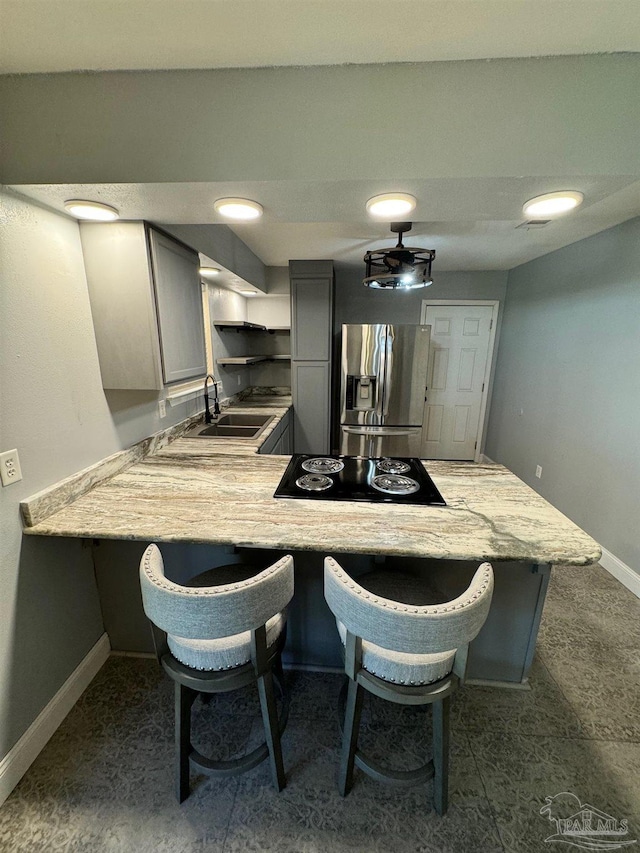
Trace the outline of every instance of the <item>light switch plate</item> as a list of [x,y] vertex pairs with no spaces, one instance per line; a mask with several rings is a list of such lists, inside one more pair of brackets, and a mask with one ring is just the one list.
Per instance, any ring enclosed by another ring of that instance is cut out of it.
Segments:
[[22,475],[17,448],[0,454],[0,478],[3,486],[7,486],[22,480]]

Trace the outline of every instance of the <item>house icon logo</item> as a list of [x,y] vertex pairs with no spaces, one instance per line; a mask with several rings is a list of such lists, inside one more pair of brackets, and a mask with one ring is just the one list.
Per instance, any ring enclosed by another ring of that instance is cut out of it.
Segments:
[[577,796],[569,792],[562,792],[552,797],[547,796],[539,812],[556,825],[556,832],[547,838],[544,842],[560,842],[590,851],[605,851],[616,850],[636,843],[636,839],[628,839],[628,819],[619,820],[587,803],[581,803]]

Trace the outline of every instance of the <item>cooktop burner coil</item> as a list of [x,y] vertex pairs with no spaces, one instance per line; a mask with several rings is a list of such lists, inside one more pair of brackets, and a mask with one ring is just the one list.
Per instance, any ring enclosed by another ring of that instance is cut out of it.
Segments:
[[417,492],[420,488],[419,484],[411,478],[393,474],[384,474],[373,477],[371,481],[372,487],[383,493],[397,495],[409,495]]
[[385,473],[392,474],[404,474],[411,470],[411,466],[406,462],[402,460],[387,458],[377,461],[377,469]]
[[323,491],[329,488],[333,485],[333,481],[329,477],[319,474],[310,473],[305,475],[304,475],[296,480],[296,485],[300,488],[307,491],[314,492]]
[[302,463],[303,470],[313,473],[329,474],[338,473],[344,469],[344,464],[341,460],[324,457],[315,457],[317,458],[308,459]]

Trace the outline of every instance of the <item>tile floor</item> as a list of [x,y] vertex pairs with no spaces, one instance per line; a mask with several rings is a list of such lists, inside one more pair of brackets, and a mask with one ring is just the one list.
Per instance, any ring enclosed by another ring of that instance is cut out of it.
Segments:
[[[430,786],[399,791],[381,786],[358,772],[353,792],[343,800],[336,791],[336,777],[339,737],[335,712],[340,676],[289,672],[293,697],[289,724],[283,739],[288,785],[279,795],[271,787],[265,763],[241,778],[219,781],[192,776],[193,793],[181,807],[172,799],[172,685],[151,659],[111,658],[0,811],[0,849],[3,853],[69,851],[129,853],[193,851],[307,853],[392,851],[478,853],[567,850],[566,842],[545,842],[556,828],[540,811],[546,797],[569,791],[580,800],[629,823],[628,839],[640,839],[640,602],[598,566],[586,569],[562,567],[553,571],[529,692],[467,687],[457,693],[453,705],[450,808],[444,819],[432,812]],[[364,716],[363,747],[382,749],[387,745],[410,760],[429,753],[429,716],[418,710],[391,706],[370,700]],[[257,701],[249,690],[222,699],[215,729],[205,707],[194,708],[198,744],[221,755],[232,755],[261,735]]]

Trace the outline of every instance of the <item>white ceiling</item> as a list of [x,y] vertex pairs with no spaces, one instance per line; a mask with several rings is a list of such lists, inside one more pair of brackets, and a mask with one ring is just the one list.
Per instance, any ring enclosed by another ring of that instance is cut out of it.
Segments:
[[[437,250],[434,270],[508,269],[586,237],[640,214],[640,180],[635,177],[557,177],[475,179],[471,178],[404,181],[396,189],[412,192],[418,199],[413,231],[403,239],[405,244]],[[290,258],[324,258],[351,264],[362,264],[365,251],[374,247],[395,245],[396,236],[390,234],[388,223],[368,219],[364,209],[367,198],[390,187],[366,181],[316,182],[271,181],[259,182],[212,183],[19,185],[13,188],[62,212],[65,198],[102,200],[116,206],[124,219],[143,219],[160,224],[201,224],[225,222],[213,210],[213,199],[234,194],[259,200],[266,210],[261,221],[233,226],[232,230],[269,266],[286,266]],[[522,204],[532,196],[547,191],[572,188],[585,192],[585,202],[579,210],[558,219],[541,229],[517,228],[523,223]]]
[[[0,0],[0,71],[24,73],[81,70],[204,68],[403,62],[640,51],[640,0],[300,0]],[[144,219],[161,224],[202,224],[223,222],[213,211],[212,200],[227,195],[250,197],[263,203],[266,213],[261,221],[232,228],[268,266],[285,266],[290,258],[332,258],[339,262],[361,265],[365,250],[395,244],[386,224],[368,220],[363,206],[371,195],[392,190],[411,192],[418,198],[413,230],[404,244],[437,250],[434,270],[509,269],[640,214],[640,175],[518,177],[394,180],[391,166],[388,181],[272,181],[268,182],[44,185],[18,186],[14,189],[62,211],[64,200],[73,197],[101,199],[119,208],[122,218]],[[581,190],[586,201],[579,210],[535,231],[516,227],[523,222],[522,204],[536,194],[561,189]]]
[[56,72],[79,70],[173,69],[411,62],[603,53],[640,50],[640,3],[636,0],[0,0],[0,73]]

